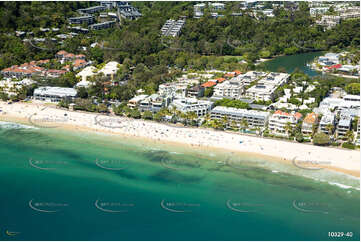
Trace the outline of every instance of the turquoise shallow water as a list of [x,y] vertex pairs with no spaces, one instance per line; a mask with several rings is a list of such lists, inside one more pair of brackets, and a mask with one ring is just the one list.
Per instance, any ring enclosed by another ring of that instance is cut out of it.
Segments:
[[[107,135],[99,135],[91,133],[78,133],[57,129],[34,129],[7,123],[0,125],[0,214],[0,240],[360,240],[360,210],[360,191],[353,188],[344,189],[327,183],[303,177],[310,174],[292,174],[292,169],[283,167],[261,158],[241,156],[237,157],[217,152],[202,152]],[[345,181],[349,185],[358,186],[358,182],[340,175],[332,174],[327,177],[340,182]],[[353,237],[329,238],[328,232],[352,232]],[[325,179],[326,173],[315,174]]]

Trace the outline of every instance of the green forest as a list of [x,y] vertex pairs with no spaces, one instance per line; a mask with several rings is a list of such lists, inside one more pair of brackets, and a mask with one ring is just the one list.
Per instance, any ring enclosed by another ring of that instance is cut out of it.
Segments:
[[[227,2],[226,9],[221,13],[225,17],[212,18],[206,9],[202,18],[198,19],[193,18],[193,10],[194,2],[132,2],[133,6],[138,8],[143,16],[136,20],[123,20],[116,27],[104,30],[94,31],[65,40],[63,44],[43,42],[47,50],[36,48],[15,35],[16,30],[32,32],[34,37],[40,37],[49,38],[51,34],[40,32],[39,27],[60,28],[60,33],[67,33],[67,18],[77,15],[76,9],[97,5],[97,2],[0,2],[0,69],[34,60],[53,58],[56,52],[63,49],[69,52],[86,54],[88,60],[94,60],[96,65],[111,60],[123,63],[122,69],[117,78],[128,81],[126,85],[112,88],[108,93],[104,93],[104,87],[100,80],[86,95],[91,96],[95,94],[99,97],[126,99],[132,96],[137,88],[144,88],[148,94],[157,90],[159,84],[168,81],[183,69],[191,70],[218,69],[231,71],[237,69],[244,71],[256,68],[254,62],[258,59],[281,55],[288,55],[305,52],[324,50],[338,51],[347,49],[359,56],[360,30],[359,19],[352,19],[343,21],[333,29],[326,30],[315,24],[315,20],[310,17],[308,4],[300,1],[298,10],[290,10],[283,8],[278,8],[274,10],[275,17],[255,19],[247,14],[247,10],[242,12],[242,16],[231,16],[232,12],[239,12],[239,2]],[[165,38],[160,35],[160,29],[167,19],[175,19],[186,17],[186,23],[180,36],[175,38]],[[71,87],[76,81],[74,75],[65,80],[61,78],[51,82],[55,85]],[[109,49],[98,47],[90,48],[91,43],[97,43]],[[172,73],[167,72],[169,67],[176,67]]]
[[[239,9],[237,1],[229,3],[221,18],[214,19],[205,11],[204,17],[197,19],[192,18],[194,2],[134,2],[133,5],[139,9],[143,16],[135,21],[122,21],[120,27],[98,31],[67,40],[63,46],[54,45],[51,52],[39,50],[22,41],[13,34],[15,30],[32,31],[35,35],[39,34],[39,27],[56,27],[66,30],[66,18],[76,15],[76,9],[95,5],[95,2],[0,2],[0,43],[1,55],[0,68],[30,60],[51,57],[54,51],[64,48],[69,51],[76,51],[79,46],[87,47],[94,42],[102,42],[106,46],[118,49],[110,51],[94,48],[84,54],[100,62],[111,59],[122,62],[128,57],[133,65],[144,63],[149,67],[157,65],[175,65],[181,68],[185,67],[199,69],[207,68],[211,66],[216,68],[222,65],[224,61],[218,60],[215,56],[241,56],[247,61],[251,63],[260,57],[269,57],[277,55],[292,54],[334,48],[342,49],[346,47],[359,48],[359,19],[344,21],[333,29],[324,31],[322,27],[315,25],[314,20],[310,17],[307,3],[301,2],[298,11],[293,11],[282,8],[275,9],[275,18],[262,18],[258,20],[249,16],[244,11],[243,16],[233,16],[229,14]],[[181,16],[187,17],[185,26],[180,37],[175,39],[165,39],[160,36],[160,28],[168,18],[177,19]]]

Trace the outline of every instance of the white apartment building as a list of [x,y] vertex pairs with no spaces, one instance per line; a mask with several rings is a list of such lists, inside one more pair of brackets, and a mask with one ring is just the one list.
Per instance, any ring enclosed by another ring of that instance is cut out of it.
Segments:
[[35,100],[39,100],[49,102],[58,102],[64,99],[69,98],[67,99],[72,99],[76,97],[77,93],[76,89],[72,88],[69,88],[55,87],[46,86],[44,87],[35,88],[33,96]]
[[137,96],[136,96],[129,100],[127,106],[130,108],[137,108],[139,106],[140,102],[147,98],[149,96],[147,95],[139,95]]
[[213,96],[216,97],[226,97],[234,99],[239,99],[242,95],[244,92],[244,87],[242,83],[238,81],[232,80],[228,80],[230,81],[224,81],[224,82],[219,84],[214,87],[214,92]]
[[351,117],[342,117],[339,121],[336,128],[336,132],[338,137],[343,137],[351,128],[351,124],[352,120]]
[[139,104],[139,110],[143,112],[144,111],[150,111],[154,113],[158,112],[161,109],[168,106],[169,102],[170,99],[161,97],[159,94],[153,94],[140,101]]
[[217,2],[212,2],[214,3],[209,3],[209,7],[211,11],[221,11],[225,9],[225,4]]
[[197,117],[203,116],[210,112],[213,106],[213,102],[201,100],[199,100],[192,98],[184,98],[180,99],[177,99],[173,101],[169,106],[173,106],[178,110],[184,113],[190,112],[194,112],[199,116]]
[[246,90],[246,96],[253,99],[257,100],[261,100],[268,101],[273,99],[275,90],[280,86],[284,85],[288,80],[290,76],[289,74],[283,73],[270,73],[265,77],[258,81],[256,85],[253,86]]
[[322,16],[321,20],[317,21],[316,20],[316,24],[326,27],[328,29],[335,27],[336,25],[340,23],[341,18],[340,16],[330,15],[326,15]]
[[269,129],[271,133],[278,134],[282,134],[280,135],[286,134],[286,127],[289,123],[290,125],[293,129],[302,117],[302,114],[295,112],[290,113],[282,112],[281,110],[277,110],[269,119]]
[[161,30],[161,34],[165,36],[170,36],[174,37],[179,36],[182,28],[185,24],[185,20],[179,20],[175,21],[175,20],[170,19],[166,21]]
[[232,80],[236,80],[241,82],[244,86],[248,86],[253,82],[267,75],[267,73],[265,72],[254,71],[250,71],[244,74],[239,75],[231,79]]
[[17,80],[14,80],[10,78],[4,78],[4,79],[0,81],[0,92],[4,92],[5,93],[9,96],[15,96],[17,95],[19,90],[26,86],[29,86],[35,83],[36,82],[31,79],[26,78],[20,81],[16,79]]
[[194,6],[194,18],[199,18],[203,16],[203,11],[206,6],[206,4],[204,3],[200,3],[195,5]]
[[315,17],[315,16],[324,14],[325,13],[329,10],[329,7],[317,7],[313,8],[310,8],[310,11],[309,9],[311,17]]
[[252,110],[242,109],[240,109],[229,107],[218,106],[211,110],[211,119],[221,119],[225,117],[230,121],[234,121],[239,124],[242,120],[246,120],[249,126],[252,127],[265,127],[268,120],[269,114],[268,112]]
[[335,115],[333,113],[329,112],[328,114],[324,114],[321,119],[320,122],[319,127],[319,131],[320,131],[326,134],[332,134],[334,130],[333,128],[331,132],[328,128],[331,124],[334,128],[335,122]]
[[184,83],[172,82],[171,83],[167,83],[159,85],[158,93],[162,96],[168,96],[176,98],[182,98],[186,97],[187,92],[188,84]]

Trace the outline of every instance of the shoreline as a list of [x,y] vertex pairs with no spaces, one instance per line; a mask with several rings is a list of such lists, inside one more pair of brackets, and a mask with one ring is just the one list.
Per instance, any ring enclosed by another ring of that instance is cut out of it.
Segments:
[[[226,154],[231,152],[237,155],[250,155],[254,157],[262,157],[272,161],[279,162],[290,165],[305,164],[321,169],[339,172],[345,174],[358,178],[360,177],[360,151],[354,150],[346,150],[329,147],[322,147],[311,145],[264,138],[202,128],[177,127],[152,121],[136,120],[123,117],[92,113],[71,111],[36,103],[14,103],[9,105],[4,102],[0,102],[0,121],[6,121],[34,125],[34,121],[39,120],[43,120],[50,121],[43,126],[62,128],[72,131],[89,131],[145,140],[151,143],[169,144],[198,150],[204,152],[214,151]],[[110,125],[114,125],[112,129]],[[104,122],[102,127],[101,122]]]

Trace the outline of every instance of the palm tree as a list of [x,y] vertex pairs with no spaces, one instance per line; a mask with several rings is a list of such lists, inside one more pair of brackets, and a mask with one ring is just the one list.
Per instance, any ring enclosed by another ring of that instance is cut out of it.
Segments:
[[314,135],[317,131],[318,125],[317,124],[313,124],[312,127],[312,132],[311,136],[313,137]]
[[247,129],[248,127],[248,123],[246,119],[244,117],[241,121],[241,127],[243,131]]
[[177,111],[177,108],[174,106],[171,107],[171,112],[173,115],[177,113],[178,109]]
[[228,123],[228,119],[227,116],[223,116],[221,123],[222,123],[223,128],[226,128]]
[[237,126],[237,124],[235,120],[232,120],[231,123],[231,128],[234,130],[236,130]]
[[187,112],[187,119],[191,121],[191,124],[193,124],[194,120],[195,120],[199,117],[198,116],[195,112],[191,111],[193,112]]
[[349,130],[348,130],[345,135],[345,136],[347,139],[348,143],[352,143],[354,139],[354,135],[353,131]]
[[289,136],[289,134],[292,130],[293,128],[290,122],[287,122],[284,129],[285,129],[287,135]]
[[327,124],[325,127],[328,132],[329,135],[332,135],[334,127],[335,126],[331,124]]

